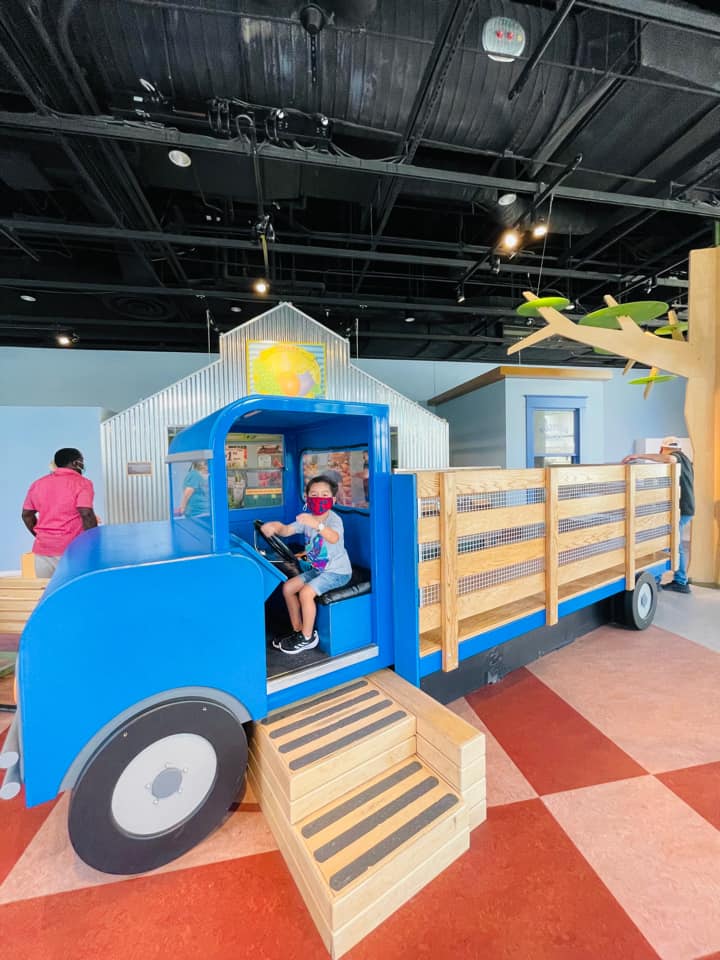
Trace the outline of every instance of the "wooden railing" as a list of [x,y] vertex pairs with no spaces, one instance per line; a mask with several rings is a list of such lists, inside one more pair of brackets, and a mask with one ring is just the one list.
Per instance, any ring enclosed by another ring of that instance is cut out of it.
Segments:
[[421,656],[440,648],[444,671],[457,668],[461,641],[544,608],[546,624],[556,624],[560,602],[624,576],[627,589],[632,589],[638,571],[671,555],[673,568],[677,566],[679,523],[679,465],[642,465],[582,466],[519,470],[470,470],[424,471],[417,474],[420,609],[419,614]]

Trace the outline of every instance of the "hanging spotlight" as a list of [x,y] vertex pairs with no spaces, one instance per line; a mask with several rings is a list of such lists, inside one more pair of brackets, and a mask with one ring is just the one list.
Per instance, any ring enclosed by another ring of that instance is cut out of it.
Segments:
[[58,345],[63,346],[69,346],[72,342],[70,337],[66,334],[58,334],[56,338]]
[[36,302],[37,298],[34,296],[26,294],[22,294],[21,296],[20,294],[20,299],[26,302]]
[[532,230],[532,237],[535,239],[540,239],[546,236],[548,232],[548,224],[544,221],[538,221],[533,225]]
[[177,149],[173,149],[169,151],[168,156],[171,162],[178,167],[186,168],[192,165],[192,158],[184,151]]
[[457,288],[456,295],[456,302],[459,304],[465,302],[465,295],[464,284],[460,284]]
[[494,255],[491,259],[491,271],[495,274],[499,274],[500,270],[501,261],[499,255]]
[[267,280],[261,278],[256,280],[253,284],[253,288],[256,293],[260,295],[265,295],[269,290],[269,284]]
[[513,229],[504,231],[500,241],[503,247],[508,250],[516,250],[520,243],[521,237],[518,231]]

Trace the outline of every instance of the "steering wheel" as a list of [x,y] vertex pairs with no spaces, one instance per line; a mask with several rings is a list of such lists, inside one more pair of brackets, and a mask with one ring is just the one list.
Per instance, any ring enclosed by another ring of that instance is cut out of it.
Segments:
[[283,561],[292,565],[299,574],[300,567],[297,559],[285,542],[276,535],[267,535],[262,532],[263,521],[255,519],[253,523],[255,531],[265,542]]

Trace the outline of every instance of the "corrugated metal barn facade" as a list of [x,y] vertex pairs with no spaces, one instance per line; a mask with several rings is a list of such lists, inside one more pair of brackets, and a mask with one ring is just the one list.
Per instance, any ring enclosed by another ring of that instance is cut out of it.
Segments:
[[[268,341],[324,344],[326,359],[326,396],[330,399],[387,404],[389,408],[391,425],[397,429],[397,466],[403,469],[443,468],[449,465],[449,440],[447,423],[350,363],[349,343],[290,304],[283,303],[240,327],[220,337],[220,358],[216,361],[104,422],[101,427],[107,520],[112,523],[135,522],[166,518],[169,509],[164,457],[168,450],[168,429],[187,426],[217,409],[246,394],[246,345],[248,341]],[[151,475],[128,475],[126,464],[139,461],[152,463]]]

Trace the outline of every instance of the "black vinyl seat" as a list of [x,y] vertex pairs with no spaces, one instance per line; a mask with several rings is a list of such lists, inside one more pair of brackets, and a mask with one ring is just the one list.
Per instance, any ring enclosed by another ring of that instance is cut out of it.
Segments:
[[366,568],[358,566],[353,566],[352,571],[352,577],[348,583],[340,587],[328,591],[317,598],[317,603],[327,606],[354,597],[370,593],[372,588],[370,571]]

